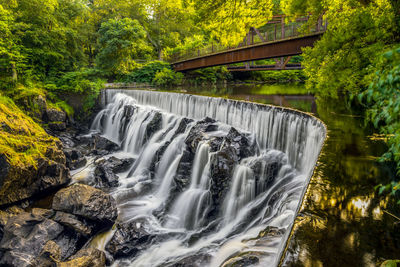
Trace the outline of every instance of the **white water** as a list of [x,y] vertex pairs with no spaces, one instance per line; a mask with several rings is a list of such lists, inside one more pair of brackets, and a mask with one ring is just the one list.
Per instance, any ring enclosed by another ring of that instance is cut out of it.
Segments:
[[[176,233],[163,241],[153,244],[133,258],[116,261],[115,266],[167,266],[189,257],[193,257],[186,261],[199,266],[221,266],[239,253],[248,253],[259,258],[258,266],[275,266],[279,262],[279,258],[292,225],[325,137],[325,127],[317,120],[304,114],[273,107],[223,99],[180,94],[127,90],[108,90],[103,92],[103,102],[108,105],[97,116],[92,125],[92,130],[101,132],[104,136],[120,144],[124,152],[130,154],[137,159],[129,171],[120,176],[120,186],[112,192],[118,203],[120,214],[119,219],[123,222],[144,218],[148,223],[148,230],[153,234],[168,233]],[[225,136],[230,129],[229,125],[255,135],[260,152],[237,163],[233,170],[228,189],[214,215],[209,214],[213,207],[210,166],[212,157],[215,152],[211,152],[209,141],[216,136]],[[185,140],[195,122],[187,124],[184,131],[176,133],[184,117],[200,120],[207,116],[220,121],[217,132],[207,132],[207,138],[198,145],[188,177],[189,183],[181,192],[174,191],[174,180],[186,147]],[[162,127],[153,133],[149,139],[145,138],[146,130],[158,111],[162,115]],[[135,110],[130,119],[125,116],[125,108],[128,104],[134,106]],[[259,238],[260,232],[264,231],[274,226],[278,234],[266,234]],[[156,161],[157,153],[162,153]]]

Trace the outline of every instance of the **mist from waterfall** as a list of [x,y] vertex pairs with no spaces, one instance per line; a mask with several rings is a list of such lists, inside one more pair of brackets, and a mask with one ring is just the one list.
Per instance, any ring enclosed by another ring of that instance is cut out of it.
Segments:
[[[145,221],[146,231],[158,236],[164,236],[133,257],[117,260],[115,266],[167,266],[187,261],[197,266],[219,266],[230,262],[239,255],[249,260],[246,255],[256,254],[259,260],[251,265],[276,266],[292,225],[325,137],[325,128],[319,121],[307,115],[278,108],[231,100],[171,93],[150,92],[135,90],[105,90],[102,95],[105,108],[99,112],[90,129],[119,144],[123,152],[136,159],[129,170],[119,176],[119,186],[111,191],[118,203],[120,222]],[[248,142],[251,150],[243,152],[247,146],[238,146],[239,137]]]

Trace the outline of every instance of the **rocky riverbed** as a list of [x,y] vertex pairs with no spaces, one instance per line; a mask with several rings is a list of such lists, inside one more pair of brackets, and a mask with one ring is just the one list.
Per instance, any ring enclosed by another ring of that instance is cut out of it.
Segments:
[[[79,139],[80,132],[89,130],[84,126],[75,124],[63,111],[47,107],[45,99],[38,97],[35,101],[39,109],[31,115],[47,129],[48,134],[36,123],[11,103],[2,105],[1,132],[9,143],[9,148],[0,157],[0,266],[106,266],[106,256],[104,252],[90,246],[91,239],[99,233],[106,231],[114,225],[118,215],[116,203],[112,196],[99,188],[111,186],[113,182],[107,179],[115,178],[114,172],[125,169],[130,162],[119,160],[115,158],[103,163],[96,171],[97,183],[93,186],[76,183],[71,179],[70,171],[86,165],[86,154],[107,154],[115,150],[118,146],[99,136]],[[30,149],[38,152],[28,153]]]

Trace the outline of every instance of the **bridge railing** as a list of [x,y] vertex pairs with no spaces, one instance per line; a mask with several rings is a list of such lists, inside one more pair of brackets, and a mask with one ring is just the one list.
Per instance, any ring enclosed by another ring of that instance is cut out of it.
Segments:
[[[280,15],[278,16],[274,16],[272,20],[267,22],[266,24],[258,29],[252,27],[246,35],[241,43],[237,46],[228,47],[220,45],[221,44],[212,43],[204,47],[196,49],[192,49],[175,54],[170,57],[168,61],[172,63],[199,57],[203,57],[212,54],[234,50],[244,47],[255,45],[262,43],[277,42],[277,41],[299,37],[306,34],[298,30],[308,22],[309,17],[301,17],[292,22],[285,23],[285,16]],[[327,22],[320,18],[319,18],[316,24],[312,27],[308,29],[308,34],[312,34],[326,31]]]

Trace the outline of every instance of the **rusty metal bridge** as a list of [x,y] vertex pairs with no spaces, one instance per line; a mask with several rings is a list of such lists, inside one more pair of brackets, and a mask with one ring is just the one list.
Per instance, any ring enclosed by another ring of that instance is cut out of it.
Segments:
[[[328,23],[321,18],[317,20],[316,26],[309,29],[308,34],[301,34],[298,30],[302,25],[308,22],[309,17],[299,18],[292,22],[285,23],[285,16],[275,16],[267,24],[259,29],[251,28],[243,41],[236,47],[224,47],[213,44],[203,48],[176,55],[172,58],[172,66],[177,71],[186,71],[215,66],[226,65],[230,71],[274,70],[293,69],[301,69],[301,63],[290,62],[292,56],[301,55],[303,47],[312,46],[321,36],[325,31]],[[257,65],[255,61],[264,59],[273,59],[275,64],[263,65]]]

